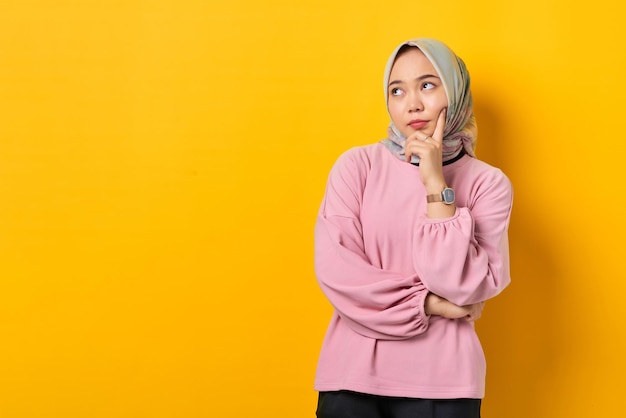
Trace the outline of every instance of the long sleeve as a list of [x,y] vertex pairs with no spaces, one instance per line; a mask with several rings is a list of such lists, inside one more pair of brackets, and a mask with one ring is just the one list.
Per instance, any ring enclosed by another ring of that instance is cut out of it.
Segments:
[[388,340],[402,340],[421,334],[427,329],[429,317],[424,313],[424,300],[428,292],[416,274],[406,274],[385,270],[373,265],[366,253],[360,216],[360,209],[368,172],[368,163],[361,154],[349,153],[342,156],[331,170],[325,196],[320,209],[315,229],[315,271],[321,288],[341,319],[354,331],[366,337]]
[[510,219],[513,192],[509,180],[498,170],[494,170],[475,184],[465,207],[458,207],[455,216],[449,219],[427,220],[418,224],[414,242],[414,266],[418,275],[430,291],[458,305],[465,305],[486,300],[499,294],[510,282],[508,239],[508,228]]
[[319,285],[334,309],[321,351],[316,376],[315,389],[321,391],[349,390],[386,396],[438,399],[479,398],[484,397],[485,359],[473,322],[426,315],[423,304],[430,290],[460,305],[489,298],[502,290],[509,282],[507,233],[512,197],[511,185],[500,170],[467,155],[453,163],[443,166],[443,173],[448,184],[455,189],[458,209],[453,217],[444,219],[427,218],[426,190],[420,179],[419,167],[399,159],[381,143],[351,149],[340,157],[331,170],[315,227],[315,269]]

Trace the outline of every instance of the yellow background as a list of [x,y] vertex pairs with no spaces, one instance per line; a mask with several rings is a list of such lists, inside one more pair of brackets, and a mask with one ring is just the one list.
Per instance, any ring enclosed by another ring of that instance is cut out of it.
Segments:
[[383,138],[388,120],[383,101],[382,71],[389,52],[404,39],[421,36],[440,38],[462,56],[471,70],[479,129],[479,157],[502,168],[514,182],[516,197],[510,234],[513,283],[502,296],[489,303],[478,326],[488,359],[487,395],[482,412],[486,418],[620,417],[626,369],[624,239],[624,99],[625,95],[624,14],[618,1],[572,2],[565,0],[336,1],[238,0],[1,0],[0,13],[0,418],[53,417],[313,417],[316,399],[312,386],[317,356],[331,310],[315,283],[312,265],[313,224],[329,169],[342,150]]

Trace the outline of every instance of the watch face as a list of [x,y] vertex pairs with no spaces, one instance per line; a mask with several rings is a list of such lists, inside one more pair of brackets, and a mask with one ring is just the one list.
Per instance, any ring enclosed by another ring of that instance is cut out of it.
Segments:
[[454,203],[455,199],[455,194],[453,189],[449,188],[445,188],[442,192],[443,203],[450,204]]

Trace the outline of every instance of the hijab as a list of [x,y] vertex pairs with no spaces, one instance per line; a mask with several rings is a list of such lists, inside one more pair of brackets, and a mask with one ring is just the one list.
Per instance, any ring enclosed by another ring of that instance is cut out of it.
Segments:
[[[475,157],[475,149],[477,128],[472,106],[472,98],[469,73],[462,59],[443,43],[433,39],[419,38],[404,42],[395,49],[388,61],[385,69],[384,80],[385,102],[388,103],[388,83],[391,70],[400,49],[406,45],[413,46],[419,48],[434,66],[441,79],[447,96],[448,104],[446,115],[446,123],[443,135],[443,162],[449,161],[460,155],[463,151],[470,156]],[[391,121],[388,130],[388,138],[381,141],[394,155],[403,160],[405,159],[404,150],[406,138]],[[413,155],[410,163],[419,163],[419,157]]]

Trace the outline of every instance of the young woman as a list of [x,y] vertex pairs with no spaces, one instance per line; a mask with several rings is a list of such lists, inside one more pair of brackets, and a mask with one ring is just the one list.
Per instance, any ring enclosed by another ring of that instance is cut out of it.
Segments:
[[391,119],[387,138],[381,142],[348,150],[337,161],[331,171],[315,228],[315,270],[322,290],[335,309],[321,351],[315,384],[319,394],[317,417],[322,418],[479,418],[485,383],[485,358],[474,328],[474,321],[480,317],[485,301],[499,294],[510,283],[507,233],[512,205],[512,187],[506,176],[499,170],[477,159],[474,153],[476,134],[469,75],[463,61],[443,43],[430,39],[415,39],[402,44],[395,49],[386,66],[384,84],[388,111]]

